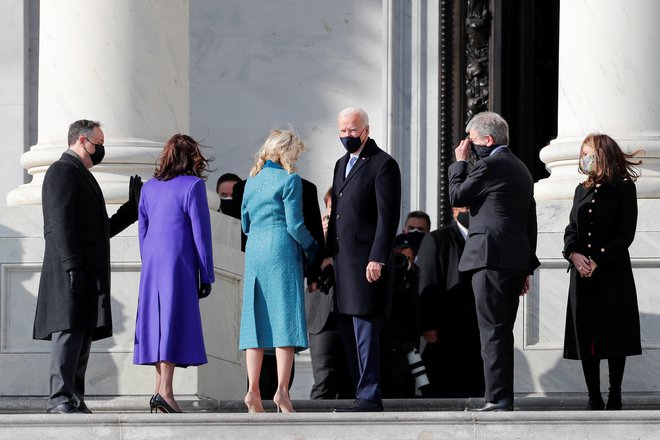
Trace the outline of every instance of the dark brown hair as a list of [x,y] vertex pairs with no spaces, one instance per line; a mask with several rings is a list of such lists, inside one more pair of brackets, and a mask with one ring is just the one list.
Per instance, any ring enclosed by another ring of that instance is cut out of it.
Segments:
[[192,175],[205,179],[209,161],[202,155],[199,145],[192,137],[182,134],[175,134],[169,140],[164,147],[155,170],[154,177],[159,180],[169,180],[180,175]]
[[638,150],[631,154],[627,154],[622,151],[617,142],[607,135],[596,133],[592,133],[585,138],[582,145],[588,144],[592,146],[594,150],[594,169],[588,174],[579,168],[580,173],[587,174],[588,178],[583,184],[587,189],[599,184],[616,181],[628,178],[635,182],[640,175],[640,171],[638,167],[642,162],[641,160],[635,161],[630,160],[642,151]]

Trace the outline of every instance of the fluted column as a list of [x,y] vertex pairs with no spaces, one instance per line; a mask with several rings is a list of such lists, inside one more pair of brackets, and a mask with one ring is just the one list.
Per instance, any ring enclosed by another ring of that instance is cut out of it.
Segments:
[[560,21],[558,137],[541,151],[540,156],[551,172],[551,176],[535,185],[536,200],[572,199],[575,186],[585,178],[577,173],[577,159],[581,141],[588,134],[596,131],[610,135],[627,151],[644,149],[642,177],[637,183],[638,197],[643,198],[660,198],[660,86],[657,55],[660,51],[660,35],[656,30],[657,19],[660,15],[660,2],[653,0],[631,0],[623,2],[618,0],[566,0],[561,2]]
[[12,191],[7,200],[9,205],[40,204],[43,178],[48,166],[57,159],[66,148],[68,124],[78,119],[100,120],[105,134],[106,158],[93,171],[102,188],[108,204],[126,201],[128,176],[137,173],[147,177],[153,173],[154,165],[163,144],[174,132],[189,132],[189,5],[187,0],[49,0],[41,2],[38,119],[38,143],[21,157],[21,164],[33,177],[31,182]]

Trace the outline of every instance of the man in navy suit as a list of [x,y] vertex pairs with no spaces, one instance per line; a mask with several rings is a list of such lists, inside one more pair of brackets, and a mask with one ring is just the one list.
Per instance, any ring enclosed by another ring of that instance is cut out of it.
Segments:
[[[537,235],[536,209],[533,194],[533,180],[528,169],[509,149],[508,124],[499,114],[485,111],[474,116],[467,125],[468,138],[460,142],[455,151],[456,161],[448,169],[450,202],[453,206],[470,208],[469,233],[458,269],[470,275],[475,298],[485,376],[485,405],[478,411],[511,411],[513,407],[513,328],[519,303],[519,296],[529,291],[529,276],[539,264],[535,255]],[[473,169],[468,172],[468,157],[471,149],[477,160]]]
[[356,388],[356,400],[351,407],[339,409],[335,411],[366,412],[383,410],[380,387],[379,342],[378,335],[382,319],[389,315],[393,292],[393,266],[391,262],[392,245],[397,232],[400,212],[401,178],[398,165],[391,156],[379,148],[369,136],[369,117],[363,109],[347,108],[338,114],[338,127],[340,140],[348,152],[335,164],[332,191],[332,206],[323,265],[333,264],[335,273],[335,298],[340,330],[343,339],[350,371]]

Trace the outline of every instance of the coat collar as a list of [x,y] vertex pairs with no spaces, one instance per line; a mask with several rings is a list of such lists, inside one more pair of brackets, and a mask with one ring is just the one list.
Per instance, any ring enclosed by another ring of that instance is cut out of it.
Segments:
[[74,155],[64,152],[59,160],[72,164],[79,173],[83,179],[91,188],[104,207],[105,205],[105,200],[102,192],[98,183],[92,174],[84,165],[78,156]]

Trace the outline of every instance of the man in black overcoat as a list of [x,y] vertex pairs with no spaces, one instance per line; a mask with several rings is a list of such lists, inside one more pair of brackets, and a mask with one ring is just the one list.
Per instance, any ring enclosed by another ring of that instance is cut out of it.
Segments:
[[426,342],[422,357],[430,385],[421,391],[424,397],[441,398],[461,398],[483,396],[484,392],[483,364],[480,352],[480,342],[474,296],[469,277],[459,272],[458,268],[468,231],[469,215],[467,208],[453,208],[454,223],[425,235],[419,250],[416,263],[419,269],[419,328]]
[[391,156],[379,148],[369,136],[369,123],[367,114],[362,109],[348,108],[338,114],[338,128],[341,142],[348,152],[335,163],[332,191],[332,207],[326,246],[326,258],[323,262],[323,267],[333,263],[335,274],[335,309],[339,314],[339,325],[345,348],[350,371],[356,388],[356,400],[351,407],[337,410],[362,412],[383,410],[380,387],[379,344],[378,335],[382,319],[389,315],[393,290],[393,266],[391,262],[392,245],[397,231],[400,214],[401,178],[398,164]]
[[[485,394],[486,403],[480,411],[511,411],[513,407],[513,328],[521,294],[528,293],[529,277],[540,263],[535,255],[537,236],[536,208],[533,193],[533,180],[528,169],[509,149],[508,123],[499,115],[491,112],[484,112],[473,116],[466,128],[469,137],[461,142],[455,151],[456,161],[448,169],[450,203],[456,207],[470,207],[470,225],[469,234],[458,269],[469,274],[474,292],[480,335],[486,387]],[[468,172],[468,158],[471,148],[477,159],[474,168]]]
[[33,334],[34,339],[51,340],[49,413],[91,413],[84,401],[85,375],[92,341],[112,336],[110,285],[110,256],[109,239],[136,221],[141,182],[139,177],[132,178],[129,187],[129,200],[109,219],[102,191],[89,169],[100,162],[104,155],[104,135],[97,121],[79,120],[70,125],[68,135],[68,148],[60,158],[49,167],[42,185],[45,249],[37,302]]

